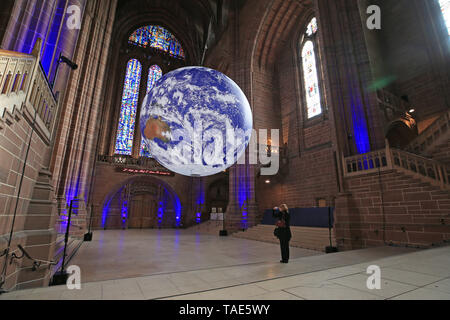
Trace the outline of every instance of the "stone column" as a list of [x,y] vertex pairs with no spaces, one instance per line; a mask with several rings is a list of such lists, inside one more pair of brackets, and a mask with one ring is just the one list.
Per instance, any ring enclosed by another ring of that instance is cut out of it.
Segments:
[[[245,155],[245,164],[237,164],[229,169],[229,201],[225,215],[225,228],[231,233],[241,230],[245,230],[257,224],[256,220],[258,209],[255,196],[255,166],[249,164],[249,152],[247,148]],[[235,0],[234,5],[234,15],[230,22],[230,26],[234,35],[234,40],[232,54],[234,57],[232,59],[231,78],[237,83],[244,93],[251,104],[252,112],[254,112],[253,100],[252,83],[251,75],[252,71],[245,50],[241,47],[241,43],[247,43],[247,35],[242,29],[239,3]]]
[[384,147],[384,120],[377,101],[377,93],[368,89],[373,82],[369,55],[363,28],[367,27],[366,22],[362,19],[357,0],[317,0],[316,5],[316,10],[319,21],[319,32],[324,41],[321,41],[322,62],[326,80],[325,87],[331,102],[330,109],[332,110],[339,147],[345,156],[373,151]]
[[245,155],[247,160],[247,164],[237,164],[229,169],[229,203],[225,215],[225,225],[227,230],[232,233],[241,230],[245,230],[254,226],[257,224],[257,218],[258,208],[255,197],[255,166],[248,164],[248,151]]
[[[58,198],[66,200],[67,204],[72,198],[80,201],[79,217],[86,216],[85,204],[80,203],[86,201],[89,189],[93,166],[95,165],[96,143],[99,118],[100,120],[102,89],[106,82],[106,61],[108,56],[116,5],[117,1],[96,0],[88,2],[84,13],[80,37],[73,60],[79,65],[79,69],[71,74],[63,106],[66,111],[63,115],[60,133],[63,138],[60,139],[56,150],[57,154],[56,159],[62,161],[55,165],[58,182]],[[86,223],[78,222],[82,226],[86,226]]]
[[7,30],[8,24],[11,19],[13,15],[13,11],[14,3],[17,1],[11,0],[5,0],[3,1],[2,2],[2,7],[0,10],[0,44],[2,49],[8,49],[5,44],[6,40],[10,37],[7,32]]
[[321,59],[323,67],[326,94],[330,102],[330,116],[333,126],[333,143],[338,157],[337,162],[341,193],[337,194],[335,201],[335,222],[334,227],[338,246],[340,250],[350,250],[364,247],[364,234],[359,227],[362,218],[358,206],[359,200],[355,200],[351,193],[345,193],[346,186],[343,174],[344,164],[339,160],[344,156],[364,153],[384,148],[385,144],[384,131],[384,117],[380,111],[377,99],[377,92],[368,89],[373,84],[374,76],[371,63],[376,57],[376,34],[369,34],[365,32],[366,22],[362,13],[366,11],[359,6],[368,2],[356,0],[319,0],[314,3],[319,22],[320,44],[323,55]]
[[207,213],[203,210],[205,210],[206,193],[205,186],[205,178],[201,177],[192,178],[192,195],[191,202],[193,217],[194,221],[192,222],[196,223],[200,221],[204,221],[209,220],[209,216],[205,216]]

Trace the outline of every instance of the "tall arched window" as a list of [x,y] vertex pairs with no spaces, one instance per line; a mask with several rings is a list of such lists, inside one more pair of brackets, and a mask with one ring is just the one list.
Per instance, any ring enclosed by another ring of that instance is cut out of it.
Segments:
[[128,155],[132,155],[133,141],[135,125],[139,94],[139,89],[141,77],[142,67],[139,61],[135,59],[133,59],[127,62],[127,68],[123,90],[121,107],[115,149],[115,154]]
[[316,42],[315,37],[318,29],[316,17],[315,19],[314,17],[308,25],[303,39],[301,52],[302,62],[303,77],[305,89],[306,101],[307,119],[310,119],[321,114],[322,110],[320,88],[318,74],[315,48],[316,46]]
[[450,36],[450,0],[439,0],[439,2],[442,12],[447,28],[449,36]]
[[154,65],[149,68],[149,72],[147,84],[147,91],[146,93],[148,94],[155,84],[162,76],[162,72],[161,68],[157,65]]
[[[137,147],[133,145],[135,135],[137,108],[143,103],[139,99],[139,89],[142,80],[143,85],[144,79],[141,80],[142,75],[142,68],[149,68],[149,72],[147,82],[147,93],[153,88],[155,84],[162,76],[162,69],[157,65],[151,65],[151,57],[149,61],[143,61],[144,66],[136,59],[132,59],[128,61],[122,97],[121,107],[115,146],[115,154],[124,155],[133,155],[133,146],[135,151],[138,148],[140,156],[151,157],[150,153],[142,139]],[[148,52],[148,48],[151,48],[151,56],[163,55],[163,60],[168,58],[167,55],[180,60],[185,60],[185,53],[179,41],[165,28],[158,26],[149,25],[136,30],[128,36],[128,41],[129,45],[144,48],[142,51]]]
[[[150,67],[148,76],[147,87],[147,94],[148,94],[155,84],[162,76],[162,72],[161,68],[157,65],[154,65]],[[141,146],[141,150],[140,155],[146,157],[151,157],[150,151],[148,149],[142,137]]]

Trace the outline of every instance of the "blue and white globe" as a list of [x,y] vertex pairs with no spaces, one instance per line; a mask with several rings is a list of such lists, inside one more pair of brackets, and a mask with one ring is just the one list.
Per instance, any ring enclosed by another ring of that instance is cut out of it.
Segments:
[[140,118],[140,126],[144,140],[152,155],[161,165],[174,172],[187,176],[210,176],[225,170],[237,162],[242,156],[250,141],[253,123],[251,110],[248,100],[237,84],[227,76],[217,71],[202,67],[184,67],[168,73],[161,78],[147,95],[143,103]]

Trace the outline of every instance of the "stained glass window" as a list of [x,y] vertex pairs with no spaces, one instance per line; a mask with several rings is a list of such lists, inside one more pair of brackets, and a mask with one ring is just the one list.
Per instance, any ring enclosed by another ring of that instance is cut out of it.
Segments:
[[315,18],[313,18],[309,24],[308,23],[306,34],[309,36],[311,36],[317,32],[318,28],[317,23],[317,19]]
[[318,29],[317,20],[314,16],[307,27],[301,53],[302,59],[302,65],[306,99],[307,118],[309,119],[321,114],[322,113],[320,89],[319,88],[319,83],[315,50],[315,40],[313,36],[317,33]]
[[447,28],[449,36],[450,36],[450,0],[439,0],[439,3],[441,7],[442,12]]
[[137,105],[138,105],[139,91],[142,67],[139,61],[135,59],[133,59],[128,62],[123,91],[119,122],[115,150],[115,154],[130,155],[132,154],[133,140],[135,126]]
[[129,38],[129,42],[135,45],[137,45],[145,48],[150,47],[158,49],[169,54],[174,57],[178,58],[185,59],[185,54],[182,47],[180,43],[173,35],[173,34],[166,29],[160,26],[145,26],[133,32]]
[[[154,65],[150,67],[149,72],[147,84],[147,94],[152,89],[155,84],[162,76],[162,72],[161,68],[157,65]],[[144,142],[143,138],[142,137],[141,146],[141,156],[147,157],[151,157],[150,151],[148,150],[147,146]]]
[[309,39],[303,46],[302,54],[302,58],[304,78],[306,94],[307,111],[308,119],[318,115],[322,113],[320,98],[319,84],[318,79],[314,46],[313,42]]
[[147,87],[147,94],[152,89],[156,82],[157,81],[162,77],[162,72],[161,68],[157,65],[154,65],[150,67],[149,71]]

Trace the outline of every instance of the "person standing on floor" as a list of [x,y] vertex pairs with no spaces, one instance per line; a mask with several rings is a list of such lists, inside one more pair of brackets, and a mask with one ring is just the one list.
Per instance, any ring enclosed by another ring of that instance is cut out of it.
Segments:
[[291,240],[292,236],[290,228],[290,217],[289,210],[286,204],[282,204],[279,208],[277,207],[273,208],[273,216],[278,219],[274,233],[277,238],[278,238],[280,242],[281,254],[282,260],[279,262],[284,263],[288,263],[289,259],[289,241]]

